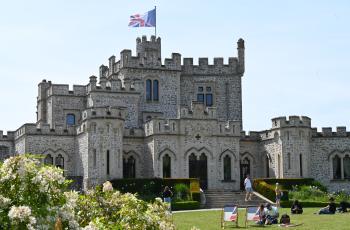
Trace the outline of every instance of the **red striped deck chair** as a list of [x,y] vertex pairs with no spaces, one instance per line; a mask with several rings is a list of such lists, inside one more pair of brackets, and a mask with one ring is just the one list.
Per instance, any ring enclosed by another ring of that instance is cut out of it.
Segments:
[[260,207],[254,206],[248,206],[246,209],[246,217],[245,226],[247,227],[248,220],[249,221],[254,221],[254,223],[260,220],[259,215],[258,216],[257,212],[259,208]]
[[236,227],[238,227],[238,206],[236,205],[225,205],[222,210],[221,221],[221,226],[223,230],[225,227],[225,223],[228,222],[234,222],[236,223]]

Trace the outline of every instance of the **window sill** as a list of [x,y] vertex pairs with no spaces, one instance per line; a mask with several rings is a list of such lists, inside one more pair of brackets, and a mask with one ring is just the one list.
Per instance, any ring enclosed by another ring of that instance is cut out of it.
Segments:
[[229,183],[236,182],[236,180],[221,180],[222,183]]

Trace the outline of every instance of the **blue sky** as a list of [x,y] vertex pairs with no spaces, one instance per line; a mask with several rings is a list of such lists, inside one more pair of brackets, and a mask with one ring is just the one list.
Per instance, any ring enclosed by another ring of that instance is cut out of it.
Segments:
[[121,49],[132,49],[134,55],[136,37],[144,35],[151,36],[154,32],[153,28],[127,28],[130,14],[147,12],[157,5],[157,31],[162,40],[162,58],[170,57],[172,52],[179,52],[184,57],[194,57],[196,63],[198,57],[208,57],[211,64],[213,57],[224,57],[226,63],[229,56],[236,56],[236,42],[241,36],[246,42],[246,72],[243,78],[243,124],[245,130],[263,130],[271,127],[271,117],[297,115],[311,116],[314,127],[334,127],[344,125],[350,127],[350,93],[349,89],[350,57],[350,3],[346,1],[274,1],[270,0],[184,1],[132,1],[92,0],[8,1],[0,0],[0,130],[14,130],[24,123],[35,122],[37,84],[43,79],[50,80],[54,83],[75,84],[87,84],[89,75],[97,75],[99,66],[107,63],[108,58],[114,54],[118,57]]

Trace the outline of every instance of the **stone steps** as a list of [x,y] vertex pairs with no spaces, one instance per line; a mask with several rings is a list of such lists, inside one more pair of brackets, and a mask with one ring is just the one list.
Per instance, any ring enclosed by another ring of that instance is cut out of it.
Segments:
[[239,191],[216,190],[215,190],[206,190],[205,193],[206,201],[205,208],[221,208],[228,204],[235,204],[240,206],[241,207],[253,206],[257,206],[261,204],[262,203],[266,203],[267,201],[254,194],[252,196],[252,200],[246,202],[245,199],[245,192]]

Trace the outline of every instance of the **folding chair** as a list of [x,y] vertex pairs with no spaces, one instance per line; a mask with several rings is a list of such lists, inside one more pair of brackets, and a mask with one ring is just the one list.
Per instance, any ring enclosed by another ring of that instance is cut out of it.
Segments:
[[255,222],[260,220],[260,218],[258,214],[257,213],[257,212],[259,208],[260,207],[254,206],[249,206],[247,207],[246,208],[246,216],[245,227],[247,227],[248,220],[249,221],[253,221]]
[[222,210],[221,221],[221,228],[224,229],[225,227],[225,222],[234,222],[236,223],[236,227],[238,227],[238,205],[232,204],[234,205],[225,205]]

